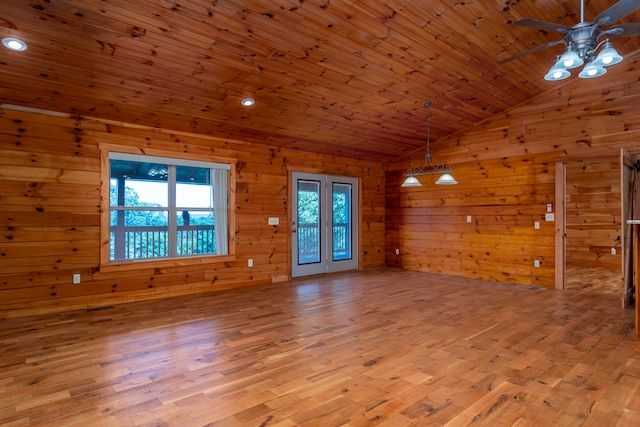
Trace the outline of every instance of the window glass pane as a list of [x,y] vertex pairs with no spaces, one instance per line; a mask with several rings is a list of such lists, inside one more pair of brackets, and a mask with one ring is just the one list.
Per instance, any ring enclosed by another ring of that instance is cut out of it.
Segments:
[[126,180],[125,195],[125,201],[124,206],[155,207],[168,207],[168,186],[167,182],[156,182],[144,181]]
[[111,188],[111,202],[113,206],[168,207],[168,172],[169,166],[165,164],[136,162],[135,161],[117,160],[111,159],[110,164],[111,170],[110,174],[112,183]]
[[332,257],[333,261],[342,260],[351,258],[351,228],[350,224],[351,220],[351,184],[333,183],[332,195],[332,223],[333,227],[332,234]]
[[185,166],[176,166],[176,206],[179,208],[213,208],[213,189],[211,179],[211,169]]
[[216,254],[216,246],[215,231],[213,215],[212,211],[197,210],[187,211],[185,210],[178,213],[176,218],[177,228],[176,232],[177,256],[201,254]]
[[124,223],[125,227],[137,227],[141,226],[152,227],[162,227],[167,228],[168,226],[167,211],[133,210],[128,211],[124,211]]
[[141,210],[129,211],[119,212],[124,215],[124,225],[111,227],[111,252],[113,260],[143,259],[148,258],[167,257],[169,253],[168,248],[168,213],[165,211],[139,211]]
[[298,237],[298,264],[301,265],[305,264],[316,263],[320,261],[320,203],[319,199],[320,189],[320,182],[298,180],[297,196],[298,204],[297,208],[298,214],[297,239]]

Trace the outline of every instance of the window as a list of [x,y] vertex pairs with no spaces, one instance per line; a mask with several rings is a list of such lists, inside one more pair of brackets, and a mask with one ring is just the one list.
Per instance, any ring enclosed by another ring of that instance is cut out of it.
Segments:
[[111,152],[108,155],[109,174],[108,253],[108,263],[119,263],[140,260],[153,260],[226,255],[230,254],[228,237],[229,221],[228,217],[230,164]]

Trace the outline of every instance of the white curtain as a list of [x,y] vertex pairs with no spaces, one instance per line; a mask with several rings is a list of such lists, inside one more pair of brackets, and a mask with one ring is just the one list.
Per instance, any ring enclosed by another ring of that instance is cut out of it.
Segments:
[[224,255],[228,254],[228,209],[227,192],[228,170],[222,169],[212,169],[213,183],[213,192],[215,232],[217,255]]

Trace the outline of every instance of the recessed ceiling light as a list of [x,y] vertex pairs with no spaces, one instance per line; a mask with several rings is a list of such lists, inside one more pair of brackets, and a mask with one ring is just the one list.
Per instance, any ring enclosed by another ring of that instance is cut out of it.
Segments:
[[244,98],[243,100],[242,98],[241,105],[242,105],[246,107],[249,107],[254,105],[255,104],[255,100],[252,98]]
[[24,51],[28,49],[28,47],[26,43],[21,40],[14,38],[3,38],[2,40],[2,44],[9,49],[15,51]]

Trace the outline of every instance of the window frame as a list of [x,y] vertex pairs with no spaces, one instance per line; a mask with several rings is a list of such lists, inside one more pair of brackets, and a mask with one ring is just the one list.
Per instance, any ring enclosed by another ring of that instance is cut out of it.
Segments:
[[[100,264],[99,268],[101,272],[122,271],[144,268],[150,268],[184,266],[229,262],[236,260],[235,249],[235,217],[236,159],[204,154],[195,155],[190,153],[182,153],[165,150],[149,148],[140,149],[135,147],[123,146],[105,143],[100,143],[99,148],[101,155],[101,198],[100,221]],[[224,255],[207,254],[203,255],[193,255],[170,258],[152,258],[111,261],[110,256],[110,234],[111,220],[110,191],[110,153],[116,153],[124,155],[135,155],[153,158],[162,158],[178,162],[187,161],[224,164],[229,164],[227,184],[227,231],[228,253]]]

